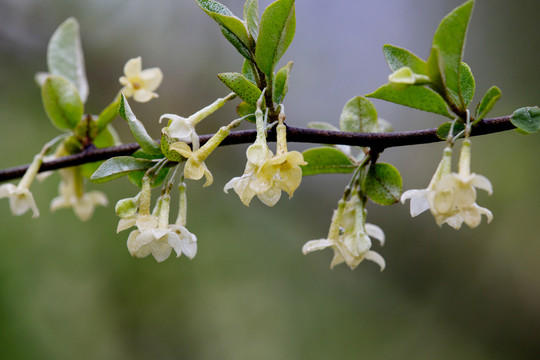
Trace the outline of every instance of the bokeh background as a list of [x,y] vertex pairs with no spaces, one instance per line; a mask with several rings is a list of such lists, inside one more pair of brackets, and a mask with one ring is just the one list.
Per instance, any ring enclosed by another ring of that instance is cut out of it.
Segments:
[[[354,272],[342,265],[330,271],[331,250],[303,256],[300,249],[306,241],[326,236],[331,216],[348,178],[342,175],[307,177],[291,201],[285,197],[272,209],[255,201],[246,209],[235,194],[223,194],[222,185],[243,172],[245,146],[225,147],[207,162],[215,177],[214,185],[203,191],[201,182],[189,182],[188,228],[199,238],[199,252],[194,260],[171,258],[159,265],[153,258],[133,259],[126,250],[127,232],[116,235],[115,200],[134,195],[137,189],[124,178],[99,187],[108,194],[111,205],[98,209],[91,220],[82,224],[69,209],[50,214],[47,207],[57,191],[58,174],[32,187],[41,215],[38,219],[11,216],[7,200],[0,200],[0,355],[2,359],[532,359],[540,357],[540,237],[537,226],[540,220],[539,136],[521,136],[512,131],[473,139],[473,171],[491,178],[495,191],[491,198],[480,192],[478,203],[494,211],[494,222],[473,229],[438,228],[428,213],[411,220],[407,205],[383,207],[370,203],[368,221],[382,227],[388,237],[385,247],[373,246],[387,260],[387,269],[381,274],[374,263],[364,262]],[[59,134],[47,121],[33,74],[46,69],[46,43],[56,27],[70,15],[80,20],[90,91],[86,112],[98,113],[119,90],[118,78],[127,59],[142,55],[144,67],[160,66],[165,75],[159,98],[145,105],[133,104],[134,111],[157,138],[159,116],[164,113],[187,115],[228,92],[214,74],[240,70],[241,58],[222,37],[216,24],[190,0],[99,0],[85,1],[51,0],[0,0],[0,168],[28,163],[46,141]],[[295,61],[286,106],[289,125],[304,126],[311,121],[327,121],[337,125],[342,107],[349,98],[371,92],[385,82],[389,72],[381,50],[384,43],[403,46],[426,58],[436,26],[461,0],[313,1],[297,0],[297,36],[282,61]],[[538,105],[540,34],[537,21],[540,2],[531,0],[478,0],[475,8],[464,55],[474,72],[477,84],[476,102],[493,83],[503,89],[503,96],[492,113],[493,117],[510,114],[520,106]],[[404,189],[425,188],[441,156],[443,143],[385,150],[381,160],[396,164],[404,178]],[[393,123],[396,130],[434,128],[444,118],[377,101],[379,115]],[[235,117],[233,105],[228,105],[199,127],[200,133],[210,133]],[[115,124],[124,142],[133,142],[125,124],[118,120]],[[242,11],[242,0],[222,0],[238,16]],[[290,148],[301,150],[307,146],[293,143]]]

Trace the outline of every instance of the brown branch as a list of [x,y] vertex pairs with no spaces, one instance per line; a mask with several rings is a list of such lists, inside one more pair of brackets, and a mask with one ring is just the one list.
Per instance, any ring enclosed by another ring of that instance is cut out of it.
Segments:
[[[301,128],[288,126],[287,131],[287,139],[291,142],[350,145],[375,148],[381,151],[387,148],[431,143],[442,141],[436,135],[436,129],[383,133],[355,133]],[[139,148],[138,144],[133,143],[105,148],[93,148],[80,153],[55,159],[43,163],[39,171],[48,171],[107,159],[117,156],[130,155]],[[472,134],[474,136],[495,133],[510,130],[516,128],[510,121],[510,116],[481,120],[474,126]],[[256,130],[233,131],[220,145],[229,145],[251,143],[255,141],[256,135]],[[0,170],[0,182],[22,177],[29,165],[24,165],[16,167]],[[201,146],[213,135],[200,135]],[[275,141],[275,131],[271,130],[268,135],[268,141]]]

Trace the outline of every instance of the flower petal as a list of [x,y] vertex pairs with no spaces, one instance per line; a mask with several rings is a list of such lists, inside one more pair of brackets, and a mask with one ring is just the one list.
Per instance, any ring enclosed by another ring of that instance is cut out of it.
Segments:
[[484,190],[490,195],[491,195],[493,191],[492,189],[492,185],[488,178],[484,176],[475,174],[472,175],[473,178],[471,184],[473,186],[480,189]]
[[380,266],[380,271],[383,271],[385,268],[385,261],[383,257],[381,255],[374,251],[368,251],[365,255],[365,259],[369,260],[374,262]]
[[155,67],[153,68],[145,69],[140,73],[140,77],[143,82],[144,82],[144,86],[147,90],[152,91],[156,90],[160,85],[162,81],[163,77],[162,70],[161,72],[160,68]]
[[379,240],[381,245],[384,245],[385,239],[385,235],[383,231],[380,227],[373,224],[367,223],[365,225],[365,229],[368,236],[375,239]]
[[302,251],[304,255],[306,255],[311,252],[321,250],[334,245],[333,241],[329,239],[320,239],[318,240],[311,240],[304,244],[303,248],[302,246]]
[[124,66],[124,73],[128,78],[131,77],[139,76],[141,72],[142,68],[142,61],[140,55],[139,57],[133,58],[127,61],[125,65]]
[[170,255],[172,251],[172,247],[165,241],[159,240],[161,241],[154,241],[154,242],[151,247],[151,252],[153,256],[156,260],[158,262],[162,262],[167,259]]

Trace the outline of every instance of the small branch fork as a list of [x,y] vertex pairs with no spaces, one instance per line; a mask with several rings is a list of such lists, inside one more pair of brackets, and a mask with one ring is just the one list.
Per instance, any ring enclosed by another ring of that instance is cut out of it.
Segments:
[[[436,128],[423,130],[382,133],[356,133],[311,129],[287,126],[287,140],[291,142],[350,145],[375,148],[380,152],[387,148],[432,143],[442,141],[436,134]],[[125,156],[130,155],[140,147],[136,142],[107,148],[90,148],[80,153],[44,162],[38,172],[54,170],[107,159],[117,156]],[[516,128],[510,121],[510,116],[480,120],[474,127],[473,136],[495,133],[510,130]],[[234,145],[254,142],[256,137],[256,130],[233,131],[220,145]],[[0,182],[22,177],[29,165],[23,165],[16,167],[0,170]],[[275,141],[276,137],[275,129],[271,129],[268,133],[268,141]],[[202,146],[212,135],[200,135],[200,142]]]

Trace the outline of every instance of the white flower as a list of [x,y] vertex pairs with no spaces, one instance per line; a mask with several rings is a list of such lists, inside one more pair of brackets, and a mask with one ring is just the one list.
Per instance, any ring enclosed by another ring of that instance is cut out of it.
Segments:
[[62,179],[59,185],[59,196],[53,199],[50,206],[51,211],[55,211],[59,209],[72,207],[77,217],[82,221],[88,221],[93,215],[95,206],[100,205],[105,206],[109,203],[104,193],[97,191],[84,192],[82,176],[77,168],[72,168],[70,169],[64,169],[60,171]]
[[272,158],[272,153],[265,142],[257,142],[247,148],[246,152],[247,162],[243,176],[232,178],[224,187],[224,192],[228,193],[228,190],[232,188],[238,195],[244,205],[248,206],[255,195],[267,206],[273,206],[279,201],[281,194],[281,189],[275,185],[274,181],[278,179],[276,176],[269,178],[260,173],[260,169],[267,159]]
[[142,258],[152,254],[156,261],[161,262],[167,259],[170,255],[174,248],[178,258],[183,252],[190,260],[196,255],[197,249],[197,240],[195,235],[191,233],[183,226],[177,225],[158,226],[158,219],[152,215],[139,215],[136,222],[138,229],[132,231],[128,238],[127,245],[128,249],[132,256]]
[[159,96],[153,91],[158,88],[162,81],[163,75],[160,69],[158,67],[142,70],[142,62],[141,57],[129,59],[124,67],[124,76],[120,77],[119,82],[124,86],[121,92],[127,97],[133,97],[134,100],[142,103],[147,102]]
[[170,119],[170,124],[162,130],[169,136],[183,142],[191,143],[194,151],[200,148],[199,138],[195,130],[195,125],[193,121],[189,118],[185,118],[174,114],[163,114],[159,120],[160,124],[163,119]]
[[14,215],[20,216],[25,213],[31,209],[33,213],[33,218],[37,218],[39,215],[39,210],[38,210],[32,194],[28,188],[23,186],[16,186],[12,184],[4,184],[0,186],[0,198],[8,197],[10,205],[11,211]]
[[380,266],[381,272],[385,267],[385,262],[381,255],[374,251],[370,250],[372,243],[370,237],[377,239],[383,246],[385,238],[384,233],[378,226],[365,223],[365,211],[361,205],[358,196],[353,196],[352,199],[346,202],[342,200],[339,204],[338,209],[334,211],[331,225],[327,239],[312,240],[306,243],[302,249],[303,253],[307,254],[313,251],[320,250],[330,247],[334,250],[334,256],[330,266],[333,268],[334,266],[344,262],[353,270],[365,259],[375,262]]

